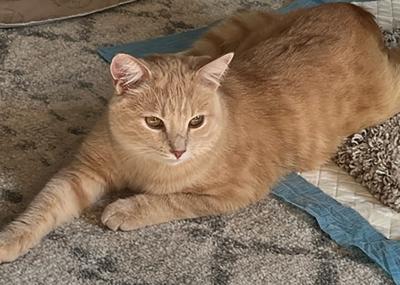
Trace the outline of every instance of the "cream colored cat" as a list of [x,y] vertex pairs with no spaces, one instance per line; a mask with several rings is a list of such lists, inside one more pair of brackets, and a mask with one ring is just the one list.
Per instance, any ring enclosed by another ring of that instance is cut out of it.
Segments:
[[331,4],[280,15],[253,12],[229,19],[206,34],[187,54],[212,56],[162,55],[139,59],[123,54],[118,55],[112,60],[111,71],[116,91],[109,104],[107,111],[83,143],[72,163],[52,178],[27,209],[0,233],[0,262],[12,261],[26,252],[55,227],[76,217],[109,190],[128,187],[142,191],[136,195],[115,201],[106,207],[101,221],[112,230],[129,230],[170,221],[231,212],[263,198],[280,177],[292,171],[301,171],[315,168],[330,158],[343,138],[367,126],[378,123],[400,111],[400,78],[398,65],[384,45],[380,32],[371,15],[359,8],[345,4]]

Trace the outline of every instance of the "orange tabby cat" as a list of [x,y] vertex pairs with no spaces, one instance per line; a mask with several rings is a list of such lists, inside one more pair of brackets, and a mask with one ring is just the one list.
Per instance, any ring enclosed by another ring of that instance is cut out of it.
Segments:
[[113,230],[129,230],[173,220],[225,213],[245,206],[262,198],[279,178],[291,171],[302,171],[315,168],[330,158],[343,138],[367,126],[378,123],[400,111],[400,77],[398,65],[384,45],[380,32],[371,15],[359,8],[345,4],[330,4],[282,15],[252,12],[229,19],[206,34],[187,54],[211,56],[168,55],[152,56],[145,59],[138,59],[121,53],[112,60],[111,69],[116,91],[105,114],[84,142],[71,164],[57,174],[38,195],[25,212],[0,233],[0,262],[11,261],[24,253],[55,227],[75,217],[109,190],[127,187],[141,190],[140,194],[113,202],[104,209],[101,222]]

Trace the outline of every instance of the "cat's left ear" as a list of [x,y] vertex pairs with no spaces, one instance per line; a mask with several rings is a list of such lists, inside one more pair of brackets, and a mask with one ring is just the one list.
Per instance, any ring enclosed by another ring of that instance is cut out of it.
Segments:
[[150,77],[151,73],[145,62],[132,56],[125,54],[117,54],[112,60],[110,67],[110,71],[113,78],[114,84],[116,90],[118,95],[122,94],[127,90],[135,88],[137,84],[146,79]]
[[214,89],[217,89],[224,74],[227,70],[229,66],[229,64],[233,58],[234,54],[235,53],[231,52],[220,57],[208,63],[199,69],[198,74],[201,78],[201,80],[205,83],[210,87]]

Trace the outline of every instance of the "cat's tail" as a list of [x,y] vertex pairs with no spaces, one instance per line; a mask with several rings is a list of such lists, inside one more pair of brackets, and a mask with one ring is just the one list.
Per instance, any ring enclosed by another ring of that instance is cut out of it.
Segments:
[[246,38],[250,36],[254,32],[260,29],[264,29],[270,25],[272,25],[274,21],[278,19],[280,15],[261,11],[247,11],[243,12],[239,12],[216,25],[203,35],[202,38],[195,42],[190,50],[189,50],[183,54],[196,56],[207,55],[215,58],[220,56],[229,52],[234,52]]

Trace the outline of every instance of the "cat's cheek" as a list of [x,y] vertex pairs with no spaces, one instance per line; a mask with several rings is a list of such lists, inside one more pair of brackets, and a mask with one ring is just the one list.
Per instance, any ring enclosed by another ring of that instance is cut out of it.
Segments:
[[208,123],[196,129],[191,130],[189,136],[190,134],[190,141],[191,141],[195,144],[201,143],[202,144],[209,142],[207,141],[212,141],[214,136],[215,136],[220,132],[218,127],[214,125]]

